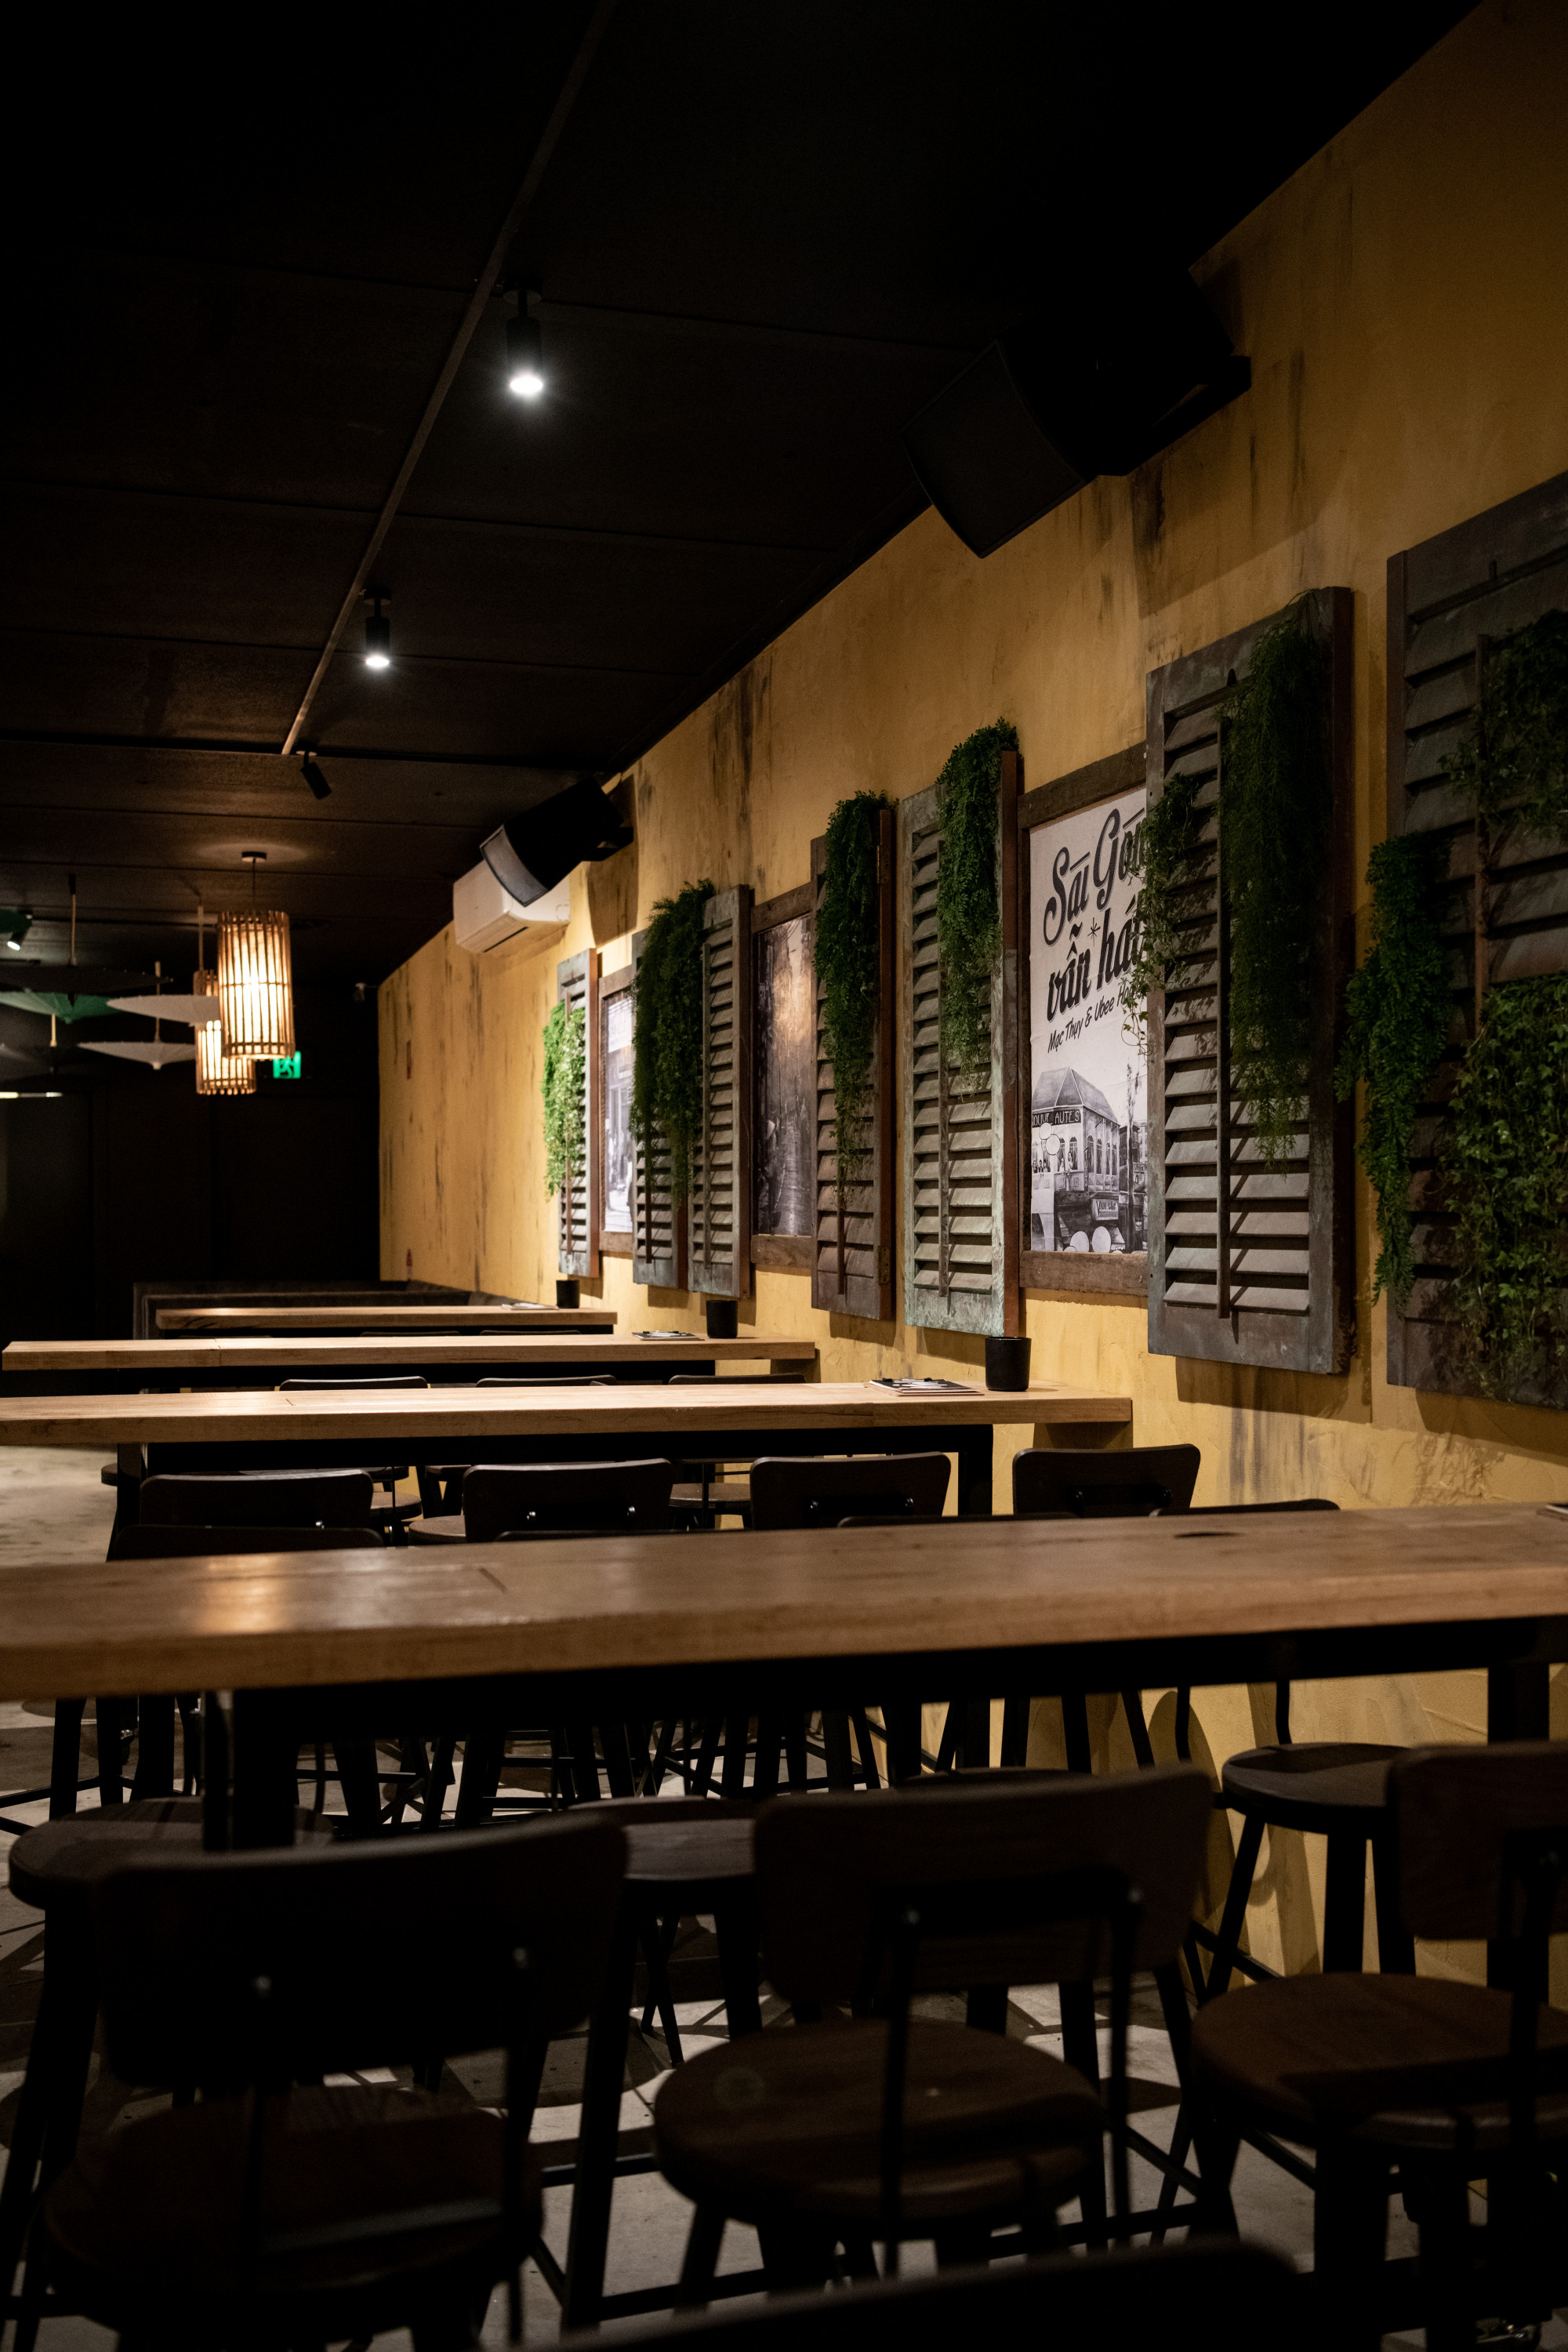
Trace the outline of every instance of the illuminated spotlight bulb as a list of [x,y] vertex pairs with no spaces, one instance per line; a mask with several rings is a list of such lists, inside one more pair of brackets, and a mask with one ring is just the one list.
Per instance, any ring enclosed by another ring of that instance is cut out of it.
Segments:
[[508,387],[515,396],[529,400],[537,399],[546,387],[542,368],[542,333],[539,321],[521,311],[517,317],[508,320],[506,327]]
[[365,635],[364,667],[378,671],[388,669],[391,663],[390,642],[390,619],[381,612],[383,597],[374,597],[374,611],[365,618]]

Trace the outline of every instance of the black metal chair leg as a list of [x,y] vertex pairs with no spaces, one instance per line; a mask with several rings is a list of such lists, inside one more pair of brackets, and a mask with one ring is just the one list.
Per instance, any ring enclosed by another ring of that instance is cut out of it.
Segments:
[[1142,1769],[1153,1769],[1154,1759],[1142,1703],[1142,1692],[1135,1689],[1127,1689],[1120,1693],[1137,1765]]
[[465,1742],[464,1767],[456,1811],[456,1825],[458,1829],[476,1827],[491,1818],[504,1753],[504,1733],[488,1732],[468,1735]]
[[142,1696],[138,1702],[138,1734],[136,1768],[131,1792],[133,1801],[173,1796],[175,1704],[172,1695]]
[[724,2215],[716,2210],[699,2206],[694,2212],[675,2305],[677,2310],[706,2308],[715,2273],[725,2225]]
[[[1100,2081],[1097,2025],[1092,1983],[1062,1984],[1058,1989],[1065,2060],[1098,2089]],[[1104,2247],[1108,2242],[1107,2215],[1103,2162],[1091,2163],[1079,2197],[1087,2242],[1090,2247]]]
[[85,1713],[84,1700],[57,1700],[55,1706],[51,1759],[49,1819],[72,1818],[76,1813],[80,1764],[81,1730]]
[[1363,1965],[1364,1939],[1366,1840],[1349,1832],[1328,1837],[1322,1965],[1325,1972],[1360,1972]]
[[666,1923],[660,1923],[651,1908],[639,1912],[638,1935],[648,1979],[648,1998],[641,2022],[645,2033],[650,2029],[653,2013],[657,2012],[671,2066],[683,2064],[683,2052],[667,1966],[679,1921],[673,1913]]
[[599,2319],[629,2028],[629,2004],[637,1941],[637,1921],[630,1903],[623,1904],[600,1997],[590,2026],[561,2324],[564,2329],[596,2326]]
[[1214,1954],[1200,1999],[1205,2001],[1225,1993],[1229,1984],[1260,1849],[1264,1825],[1261,1820],[1249,1816],[1244,1819],[1241,1839],[1233,1867]]

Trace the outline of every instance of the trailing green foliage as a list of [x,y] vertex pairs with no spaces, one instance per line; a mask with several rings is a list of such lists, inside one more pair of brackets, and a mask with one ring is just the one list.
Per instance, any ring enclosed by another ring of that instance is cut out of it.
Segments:
[[1480,695],[1458,749],[1441,763],[1446,773],[1467,793],[1482,815],[1490,817],[1515,807],[1530,826],[1548,833],[1568,833],[1568,613],[1553,609],[1498,642],[1486,663]]
[[649,1159],[660,1136],[670,1154],[673,1204],[679,1208],[689,1192],[692,1145],[700,1121],[702,1103],[702,912],[716,886],[706,878],[657,902],[637,971],[634,1029],[633,1130]]
[[1297,600],[1257,642],[1246,677],[1228,691],[1222,713],[1219,812],[1222,878],[1230,923],[1230,1045],[1232,1083],[1268,1164],[1280,1164],[1298,1129],[1311,1045],[1312,972],[1320,889],[1327,868],[1331,815],[1331,778],[1328,729],[1328,654],[1305,598]]
[[1467,1052],[1439,1150],[1446,1199],[1457,1213],[1457,1265],[1451,1299],[1482,1394],[1507,1398],[1528,1378],[1545,1382],[1563,1366],[1565,1343],[1563,1290],[1568,1276],[1563,1244],[1568,1219],[1568,973],[1495,987],[1487,997],[1484,1024]]
[[1373,1301],[1386,1289],[1395,1309],[1404,1312],[1415,1278],[1409,1206],[1413,1138],[1419,1108],[1426,1099],[1453,1015],[1453,999],[1435,898],[1447,872],[1448,843],[1444,835],[1411,834],[1386,840],[1373,850],[1366,876],[1372,894],[1372,945],[1365,962],[1351,978],[1346,991],[1347,1031],[1336,1074],[1336,1092],[1345,1100],[1362,1079],[1367,1087],[1358,1155],[1374,1190],[1381,1246],[1373,1276]]
[[1016,729],[1001,719],[973,733],[952,750],[937,782],[942,838],[937,887],[937,934],[941,992],[940,1044],[952,1067],[975,1076],[989,1069],[991,1055],[991,991],[1002,940],[997,879],[998,795],[1002,753],[1017,748]]
[[571,1167],[581,1165],[585,1147],[584,1115],[585,1050],[585,1020],[582,1008],[570,1008],[563,999],[556,1003],[543,1028],[543,1072],[541,1090],[543,1098],[547,1195],[553,1195],[564,1181],[569,1184]]
[[878,1019],[880,952],[879,938],[878,816],[892,803],[880,793],[861,792],[837,803],[830,815],[826,831],[824,882],[816,917],[814,968],[821,990],[824,1051],[833,1066],[836,1117],[835,1144],[839,1198],[862,1178],[868,1155],[864,1129]]
[[1178,891],[1193,878],[1189,863],[1199,850],[1203,819],[1195,805],[1200,778],[1181,772],[1169,780],[1158,802],[1149,806],[1136,834],[1131,870],[1140,877],[1136,951],[1121,982],[1119,1000],[1131,1024],[1141,1031],[1149,992],[1164,987],[1167,965],[1177,950]]

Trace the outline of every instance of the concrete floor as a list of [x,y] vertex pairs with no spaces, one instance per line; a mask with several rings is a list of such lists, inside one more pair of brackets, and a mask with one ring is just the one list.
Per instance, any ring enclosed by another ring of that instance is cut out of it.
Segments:
[[[113,1514],[113,1493],[99,1482],[103,1452],[0,1451],[0,1571],[47,1568],[69,1558],[102,1559]],[[656,2285],[679,2274],[691,2208],[658,2175],[649,2173],[616,2184],[605,2287],[612,2293]],[[0,2145],[8,2146],[42,1980],[41,1922],[6,1892],[0,1894]],[[1242,2231],[1306,2267],[1311,2263],[1310,2193],[1268,2160],[1244,2147],[1233,2187]],[[1130,2054],[1138,2126],[1155,2143],[1167,2147],[1174,2119],[1174,2069],[1152,1988],[1146,1987],[1136,2003]],[[726,2037],[710,1937],[693,1922],[678,1947],[691,1999],[678,2001],[679,2024],[689,2054],[713,2046]],[[47,1780],[52,1708],[42,1700],[0,1707],[0,1784],[8,1791],[41,1787]],[[584,2044],[581,2036],[553,2046],[535,2128],[537,2139],[570,2144],[577,2135]],[[623,2133],[643,2133],[668,2063],[662,2037],[635,2021],[621,2121]],[[1026,1989],[1014,1992],[1009,2031],[1058,2054],[1061,2049],[1055,1990]],[[135,2089],[111,2078],[95,2058],[84,2130],[108,2131],[139,2101]],[[40,2352],[107,2352],[112,2338],[84,2318],[47,2320],[40,2333]],[[534,2345],[558,2338],[558,2309],[540,2273],[530,2263],[525,2279],[526,2336]],[[483,2101],[499,2095],[500,2055],[462,2063],[448,2084]],[[726,2272],[753,2268],[759,2256],[753,2231],[733,2227],[726,2234],[720,2269]],[[547,2195],[546,2240],[558,2259],[564,2262],[571,2191]],[[507,2341],[504,2296],[496,2296],[487,2319],[482,2342],[498,2349]],[[1415,2252],[1415,2234],[1396,2203],[1390,2222],[1390,2253]],[[1134,2201],[1152,2204],[1159,2184],[1152,2168],[1133,2159]],[[1560,2315],[1542,2336],[1543,2352],[1568,2352],[1568,2326]],[[8,1820],[25,1823],[47,1818],[47,1804],[40,1801],[4,1810]],[[1425,2339],[1420,2334],[1386,2338],[1385,2352],[1410,2352]],[[903,2267],[912,2274],[929,2266],[924,2248],[910,2248]],[[90,1770],[91,1723],[84,1745],[83,1772]],[[0,1832],[0,1859],[13,1836]]]

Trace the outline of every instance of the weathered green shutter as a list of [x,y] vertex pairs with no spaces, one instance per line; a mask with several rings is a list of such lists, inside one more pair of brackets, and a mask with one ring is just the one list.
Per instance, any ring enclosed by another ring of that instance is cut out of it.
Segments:
[[[834,1072],[821,1040],[823,991],[817,986],[818,1057],[816,1129],[817,1205],[813,1306],[868,1319],[889,1320],[895,1310],[892,1258],[894,1205],[893,1089],[895,813],[883,809],[878,815],[878,902],[879,1013],[868,1092],[868,1114],[861,1124],[867,1158],[861,1181],[847,1187],[841,1205],[837,1180]],[[810,845],[815,901],[819,906],[826,877],[826,837],[818,837]]]
[[563,1276],[593,1277],[600,1272],[596,1213],[600,1142],[596,1076],[598,1058],[597,950],[589,948],[557,964],[557,1000],[583,1017],[584,1028],[584,1075],[582,1098],[584,1152],[569,1165],[559,1193],[559,1271]]
[[[634,1174],[632,1277],[635,1284],[683,1290],[687,1286],[687,1219],[683,1211],[678,1214],[673,1202],[669,1148],[656,1130],[651,1153],[645,1150],[643,1138],[634,1130]],[[634,973],[640,966],[647,935],[645,929],[633,936],[632,955]]]
[[752,887],[742,885],[712,896],[704,906],[702,941],[702,1110],[692,1154],[690,1195],[688,1205],[689,1287],[696,1293],[736,1298],[751,1291],[752,1112],[752,1031],[753,1004],[750,929]]

